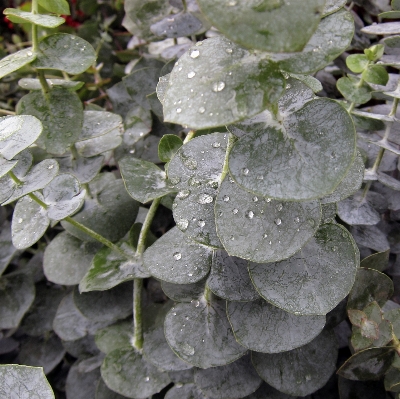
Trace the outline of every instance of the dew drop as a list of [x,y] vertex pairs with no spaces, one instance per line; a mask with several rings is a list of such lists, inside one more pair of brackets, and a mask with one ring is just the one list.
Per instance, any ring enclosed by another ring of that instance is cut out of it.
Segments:
[[147,383],[150,379],[150,377],[146,376],[145,379],[145,380]]
[[306,381],[310,381],[311,379],[311,375],[307,374],[305,377]]
[[265,202],[270,203],[271,202],[271,198],[265,198]]
[[179,191],[177,195],[177,198],[182,199],[183,199],[187,198],[190,194],[190,190],[181,190],[183,191]]
[[183,353],[189,356],[190,356],[194,355],[195,351],[193,347],[186,343],[185,342],[182,346],[182,349]]
[[226,53],[230,54],[234,51],[230,48],[228,48],[224,51],[226,51]]
[[188,276],[191,277],[193,276],[193,273],[188,273]]
[[250,210],[246,212],[245,215],[248,219],[253,219],[254,215],[254,212]]
[[135,153],[135,149],[133,149],[129,151],[130,154],[134,154]]
[[198,57],[200,55],[200,51],[196,49],[194,51],[193,49],[190,55],[190,57],[194,59]]
[[30,51],[28,51],[27,54],[27,56],[31,56],[34,54]]
[[244,175],[248,175],[249,171],[249,169],[247,168],[243,168],[242,171],[243,176]]
[[205,225],[205,221],[203,220],[199,220],[198,223],[199,228],[200,227],[204,227]]
[[297,223],[301,222],[300,221],[300,218],[298,217],[297,217],[293,220]]
[[203,204],[208,204],[213,202],[213,197],[207,194],[206,194],[202,193],[204,194],[200,194],[198,198],[198,203]]
[[266,233],[265,234],[264,232],[263,237],[265,240],[268,236],[268,234]]
[[275,220],[275,224],[279,226],[280,224],[281,226],[282,220],[279,218],[278,218]]
[[255,195],[252,199],[253,202],[258,202],[258,197],[256,196]]
[[176,388],[182,388],[183,386],[183,384],[181,383],[177,383],[175,384]]
[[233,237],[232,235],[230,238],[231,241],[234,241],[235,239],[234,235]]
[[314,219],[308,219],[308,222],[311,227],[314,227],[315,226],[315,222]]
[[194,301],[194,304],[196,308],[200,306],[200,302],[197,300],[198,301]]
[[49,164],[48,169],[53,169],[54,165],[50,165]]
[[225,83],[221,81],[219,82],[215,82],[213,85],[213,91],[216,92],[221,92],[225,87]]
[[265,178],[261,175],[259,175],[258,177],[257,175],[257,180],[262,180]]
[[198,42],[194,45],[198,46],[202,46],[203,44],[203,42],[201,41]]
[[20,219],[19,217],[18,222],[20,225],[23,221],[23,219],[21,218]]
[[182,111],[182,109],[181,108],[177,108],[176,111],[177,113],[181,113]]
[[173,255],[174,259],[176,260],[180,260],[182,258],[182,254],[179,252],[175,252]]
[[282,204],[278,204],[276,207],[277,211],[281,211],[283,209],[283,205]]
[[237,0],[229,0],[228,2],[228,6],[236,6],[237,4]]
[[223,197],[223,201],[226,202],[228,202],[230,199],[230,197],[226,195]]
[[234,208],[236,209],[233,209],[232,213],[233,211],[233,214],[237,214],[238,213],[238,209]]
[[201,186],[201,182],[195,177],[193,177],[189,179],[188,184],[193,187],[199,187]]
[[190,71],[192,72],[189,72],[187,76],[190,80],[192,78],[197,74],[193,71]]
[[218,142],[214,142],[212,145],[212,147],[217,148],[218,148],[222,145]]
[[177,227],[182,231],[186,231],[188,227],[189,223],[190,222],[186,219],[180,219],[177,223]]
[[178,177],[174,177],[170,179],[170,183],[173,185],[177,185],[180,181],[181,179]]
[[336,252],[338,248],[335,246],[333,246],[332,249],[333,252]]
[[204,107],[200,107],[198,110],[199,113],[202,114],[205,112],[205,108]]
[[291,87],[290,83],[289,85],[288,83],[286,86],[286,89],[290,89]]

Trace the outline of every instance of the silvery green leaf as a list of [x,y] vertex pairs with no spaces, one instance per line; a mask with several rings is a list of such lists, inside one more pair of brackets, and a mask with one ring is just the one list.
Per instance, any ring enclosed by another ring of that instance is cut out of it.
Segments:
[[80,74],[86,71],[96,60],[96,54],[94,48],[86,41],[80,37],[64,33],[56,33],[45,37],[39,43],[39,51],[36,59],[32,66],[41,69],[54,69],[63,71],[70,74]]
[[306,202],[285,202],[273,200],[247,192],[240,187],[228,176],[222,183],[216,200],[215,209],[217,232],[224,247],[231,256],[236,256],[256,262],[272,262],[287,258],[297,252],[315,233],[319,226],[321,215],[320,205],[318,201]]
[[65,19],[61,17],[56,16],[29,12],[23,11],[19,9],[10,8],[6,8],[3,12],[7,17],[11,21],[17,23],[28,23],[41,26],[45,28],[51,28],[49,29],[55,28],[64,23],[65,23]]
[[126,397],[119,394],[109,389],[103,380],[103,379],[100,378],[97,385],[96,390],[95,399],[125,399]]
[[[42,206],[35,202],[30,197],[26,196],[18,200],[14,210],[12,222],[12,241],[14,246],[18,249],[25,249],[30,247],[38,241],[45,233],[49,225],[50,221],[46,211]],[[39,193],[34,194],[42,201],[44,200],[43,196]]]
[[13,161],[7,161],[6,159],[2,158],[0,158],[0,178],[4,176],[15,167],[18,162],[17,160]]
[[174,227],[161,237],[151,246],[144,252],[143,263],[145,267],[154,277],[170,283],[183,284],[194,283],[200,280],[208,274],[211,264],[212,251],[210,248],[190,240],[178,228]]
[[206,286],[207,280],[207,276],[195,283],[185,284],[176,284],[170,283],[163,281],[161,283],[162,289],[166,296],[173,300],[177,302],[190,302],[198,300],[203,294]]
[[227,315],[236,339],[243,346],[256,352],[273,353],[285,352],[302,346],[308,343],[316,337],[322,330],[325,324],[326,317],[318,315],[310,316],[294,315],[276,307],[267,302],[263,299],[251,302],[227,302]]
[[101,367],[101,376],[108,387],[114,391],[124,396],[131,398],[144,398],[152,395],[160,391],[171,382],[167,373],[160,372],[157,368],[147,361],[137,352],[132,348],[119,348],[107,354]]
[[373,90],[368,84],[351,75],[347,75],[349,76],[340,78],[337,82],[337,88],[347,101],[356,103],[357,104],[363,104],[371,100]]
[[387,251],[390,247],[386,234],[381,231],[377,226],[365,226],[352,226],[350,231],[354,239],[358,245],[361,245],[379,252]]
[[[267,59],[265,54],[255,55],[230,42],[222,36],[217,36],[198,43],[182,56],[172,70],[169,80],[169,87],[164,96],[163,108],[165,121],[189,126],[195,129],[201,129],[230,124],[257,114],[279,99],[284,87],[284,79],[278,68],[277,64]],[[211,58],[213,63],[208,63]]]
[[164,399],[205,399],[205,398],[200,389],[193,383],[176,383],[166,394]]
[[297,1],[286,2],[282,1],[240,2],[233,0],[226,2],[215,2],[211,0],[199,0],[198,2],[201,10],[214,26],[229,38],[245,47],[266,51],[281,53],[288,52],[301,51],[317,28],[326,1],[314,0],[304,3]]
[[18,274],[10,274],[1,277],[0,282],[0,329],[10,329],[17,328],[23,317],[30,307],[35,297],[35,287],[33,282],[31,276],[23,273]]
[[367,34],[374,35],[389,35],[400,34],[400,23],[398,22],[388,22],[386,23],[372,24],[361,29],[362,32]]
[[132,321],[119,321],[116,323],[111,325],[104,328],[98,330],[95,335],[95,341],[97,346],[103,353],[107,354],[111,352],[116,349],[127,347],[131,347],[131,342],[133,331],[133,325]]
[[335,203],[328,203],[326,204],[322,204],[321,207],[322,213],[321,224],[326,223],[335,223],[335,219],[337,212],[337,204]]
[[16,365],[0,365],[0,378],[2,382],[0,385],[0,395],[5,398],[19,397],[23,397],[27,399],[33,399],[38,396],[42,399],[54,399],[55,397],[51,387],[43,371],[43,367],[35,367]]
[[[283,200],[304,200],[318,198],[333,192],[350,168],[355,156],[355,141],[356,137],[353,122],[345,109],[334,101],[327,99],[318,99],[307,102],[304,107],[288,116],[279,127],[267,127],[261,131],[245,135],[235,143],[229,157],[229,168],[232,176],[239,185],[257,194]],[[341,124],[336,123],[340,118]]]
[[207,280],[207,285],[215,294],[224,299],[231,301],[253,301],[259,298],[259,296],[252,283],[247,268],[247,261],[237,257],[229,256],[224,250],[218,250],[213,253],[211,272]]
[[346,2],[346,0],[327,0],[324,8],[323,13],[324,16],[335,12],[345,6]]
[[249,268],[252,281],[261,296],[274,305],[292,313],[306,315],[324,315],[334,308],[350,291],[355,279],[357,270],[359,266],[359,252],[349,232],[343,227],[337,224],[323,224],[312,239],[298,252],[290,258],[282,261],[270,264],[250,263]]
[[76,158],[69,156],[57,159],[59,163],[60,169],[60,173],[69,173],[77,177],[77,178],[81,184],[88,183],[96,177],[100,170],[103,165],[104,157],[103,155],[93,157],[89,158],[80,157]]
[[314,93],[317,93],[323,90],[323,87],[321,83],[318,79],[314,77],[309,75],[297,74],[291,73],[290,76],[298,80],[299,80],[309,87]]
[[82,104],[77,94],[64,88],[54,88],[47,94],[48,98],[40,91],[33,91],[21,98],[17,105],[17,112],[20,114],[26,114],[35,116],[43,123],[43,130],[35,144],[53,154],[61,155],[75,142],[79,135],[83,119]]
[[202,24],[200,20],[190,13],[184,12],[172,15],[169,15],[163,19],[155,23],[150,26],[150,30],[157,36],[165,36],[170,38],[172,37],[176,38],[179,37],[188,36],[194,34],[202,28]]
[[355,195],[347,198],[337,203],[338,215],[346,224],[352,225],[374,225],[380,222],[381,218],[379,214],[367,200],[367,199],[362,197],[362,193],[358,193]]
[[165,319],[164,329],[166,338],[173,351],[183,360],[197,367],[205,368],[220,366],[230,363],[244,355],[247,349],[238,344],[235,339],[226,315],[225,304],[223,300],[213,297],[211,301],[207,301],[203,298],[191,303],[180,303],[170,310]]
[[377,180],[384,185],[394,190],[399,191],[400,191],[400,181],[392,177],[385,173],[381,172],[377,172]]
[[80,368],[82,361],[78,361],[72,365],[72,366],[69,370],[65,385],[65,389],[67,398],[83,399],[92,398],[94,397],[97,383],[100,378],[100,370],[97,368],[88,372],[81,371]]
[[4,272],[14,256],[19,252],[12,243],[11,234],[11,229],[10,222],[4,221],[2,225],[2,228],[0,232],[0,276]]
[[101,245],[96,242],[84,242],[72,236],[66,232],[62,232],[53,239],[50,244],[46,247],[44,255],[43,266],[44,272],[48,280],[57,284],[66,285],[74,285],[79,283],[89,268],[93,257]]
[[250,354],[242,357],[234,362],[227,365],[214,368],[202,369],[195,369],[194,376],[196,386],[201,389],[204,395],[215,399],[234,398],[232,397],[242,398],[255,392],[262,382],[251,362]]
[[0,79],[7,75],[17,70],[30,63],[36,59],[37,53],[33,53],[32,48],[25,48],[27,49],[20,50],[5,57],[0,60]]
[[268,354],[253,352],[252,357],[253,364],[262,379],[275,388],[282,392],[295,396],[303,396],[310,394],[323,387],[330,377],[336,369],[337,349],[335,334],[328,330],[323,332],[312,341],[306,345],[293,350],[277,354]]
[[69,4],[67,0],[59,0],[55,1],[49,0],[38,0],[38,4],[42,7],[44,8],[51,13],[57,14],[60,15],[70,15],[70,9]]
[[[42,132],[43,128],[41,121],[35,117],[30,115],[20,115],[18,116],[6,117],[0,118],[0,129],[3,125],[5,129],[1,131],[2,135],[0,143],[0,154],[6,159],[10,160],[25,149],[35,142]],[[11,127],[10,118],[14,119],[13,127]],[[13,132],[10,132],[11,128]]]
[[[45,79],[50,87],[56,86],[60,86],[66,88],[70,90],[75,91],[79,90],[85,83],[81,81],[75,81],[59,79]],[[41,90],[42,88],[41,84],[39,79],[27,78],[23,78],[18,81],[18,85],[22,88],[26,90]]]
[[378,252],[367,257],[362,260],[360,266],[361,267],[363,268],[374,269],[381,272],[385,270],[388,266],[390,251],[391,250],[386,250],[388,251]]
[[138,159],[131,156],[126,156],[119,162],[120,170],[125,186],[129,194],[136,200],[142,203],[146,203],[156,198],[162,197],[167,194],[178,190],[167,180],[166,173],[153,163]]

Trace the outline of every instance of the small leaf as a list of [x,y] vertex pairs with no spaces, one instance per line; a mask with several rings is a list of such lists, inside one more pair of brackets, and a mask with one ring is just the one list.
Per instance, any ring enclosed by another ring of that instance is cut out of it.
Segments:
[[173,300],[177,302],[192,302],[199,299],[203,294],[206,287],[207,277],[195,283],[187,284],[175,284],[162,281],[162,289],[166,296]]
[[360,267],[370,269],[374,269],[380,272],[384,271],[388,266],[388,265],[390,250],[386,250],[388,251],[379,252],[371,255],[365,258],[361,261]]
[[165,399],[203,399],[204,397],[202,393],[198,387],[193,383],[178,383],[173,386],[165,395]]
[[344,77],[340,78],[337,82],[337,87],[340,92],[348,101],[353,102],[357,104],[362,104],[368,102],[371,98],[371,94],[373,90],[365,83],[360,84],[361,80],[353,76],[349,75],[348,77]]
[[387,372],[384,379],[385,389],[388,391],[396,392],[400,392],[400,374],[398,369],[393,367],[391,367]]
[[[45,79],[50,87],[54,86],[58,86],[66,88],[72,91],[76,91],[80,89],[85,83],[81,81],[72,81],[60,79]],[[27,78],[23,78],[18,81],[18,85],[22,88],[26,90],[43,90],[39,79]]]
[[60,173],[69,173],[73,175],[78,179],[81,184],[88,183],[94,179],[98,174],[102,166],[103,166],[104,156],[101,155],[89,158],[85,158],[81,157],[74,158],[71,154],[67,156],[62,158],[58,158],[60,169]]
[[341,376],[349,379],[362,381],[369,380],[378,380],[385,374],[394,358],[395,352],[393,348],[389,347],[385,347],[381,348],[372,348],[363,350],[350,357],[339,369],[337,373]]
[[378,45],[374,45],[369,48],[365,49],[364,50],[365,55],[367,56],[369,61],[375,62],[381,58],[383,56],[385,47],[383,44],[376,44]]
[[167,134],[162,137],[159,143],[158,151],[158,155],[161,161],[164,162],[168,162],[172,159],[183,143],[181,139],[178,136],[170,134]]
[[384,67],[379,65],[371,65],[362,73],[362,77],[366,82],[381,85],[386,85],[389,79],[389,77],[388,73]]
[[249,270],[253,283],[261,296],[271,303],[291,313],[307,315],[322,315],[327,313],[331,310],[349,293],[354,282],[359,264],[359,256],[357,248],[350,234],[345,228],[336,224],[323,224],[312,239],[298,252],[290,258],[276,263],[268,264],[250,263]]
[[64,23],[65,19],[60,17],[43,14],[35,14],[17,9],[10,8],[6,8],[3,12],[7,17],[11,21],[17,23],[29,23],[41,26],[47,28],[55,28]]
[[25,48],[27,49],[20,50],[5,57],[0,60],[0,79],[9,74],[16,71],[24,66],[33,62],[37,58],[37,53],[33,53],[32,48]]
[[327,330],[323,332],[312,341],[306,345],[290,351],[276,354],[268,354],[252,352],[252,358],[253,364],[262,379],[280,391],[295,396],[304,396],[312,393],[325,385],[325,384],[336,369],[337,349],[336,337],[332,331]]
[[95,335],[95,341],[97,346],[103,353],[107,354],[111,352],[116,349],[122,348],[131,347],[131,340],[133,332],[133,325],[132,321],[119,321],[116,323],[111,325],[104,328],[98,330]]
[[142,203],[146,203],[152,200],[163,196],[177,190],[166,178],[166,173],[153,163],[128,156],[122,159],[119,163],[121,174],[127,191],[134,199]]
[[338,11],[340,9],[346,4],[346,0],[327,0],[323,12],[323,16],[331,14]]
[[183,360],[197,367],[206,368],[220,366],[228,364],[243,356],[247,350],[236,342],[227,318],[225,308],[225,301],[213,297],[209,302],[203,299],[189,303],[180,303],[170,310],[165,319],[165,325],[164,329],[166,338],[173,351]]
[[70,9],[69,4],[67,0],[38,0],[39,5],[44,8],[48,11],[55,14],[62,15],[70,15]]
[[362,192],[338,202],[337,206],[338,212],[338,216],[346,223],[350,225],[374,225],[380,222],[381,218],[379,214],[368,201],[364,198],[362,198]]
[[369,64],[369,60],[366,55],[362,54],[351,54],[353,55],[349,55],[346,59],[346,64],[349,69],[353,72],[356,73],[360,73],[364,71],[368,65]]
[[95,398],[98,399],[125,399],[126,397],[119,394],[109,389],[105,383],[102,378],[100,378],[97,385],[96,390]]
[[65,392],[68,398],[83,399],[89,398],[93,398],[95,393],[95,389],[98,381],[100,378],[100,373],[98,368],[88,371],[81,371],[80,367],[83,361],[75,362],[69,370],[65,385]]
[[146,397],[151,396],[161,390],[171,382],[168,375],[159,371],[156,367],[149,363],[139,354],[132,348],[120,348],[108,353],[103,362],[101,369],[101,376],[108,387],[119,394],[132,398]]
[[96,60],[96,54],[91,44],[79,37],[73,35],[62,33],[58,33],[47,36],[39,42],[39,51],[36,59],[32,66],[41,69],[55,69],[63,71],[70,74],[80,74],[86,71]]
[[367,315],[362,311],[354,309],[349,309],[348,312],[348,316],[350,320],[351,323],[355,326],[360,327],[363,319],[367,319]]
[[2,382],[0,385],[0,395],[5,398],[8,397],[23,397],[27,399],[33,399],[38,396],[42,399],[54,399],[55,397],[50,385],[44,374],[42,367],[34,367],[15,365],[0,365],[0,379]]
[[[12,222],[12,241],[14,246],[18,249],[25,249],[30,247],[34,244],[45,234],[50,222],[45,209],[30,198],[26,196],[18,201],[14,210]],[[42,195],[39,193],[34,194],[42,201],[44,200]]]
[[194,375],[196,386],[201,389],[204,395],[217,399],[231,398],[236,397],[242,397],[242,398],[255,392],[262,382],[261,379],[252,366],[250,354],[249,354],[242,357],[234,362],[227,365],[215,368],[201,369],[195,369]]
[[365,319],[361,321],[361,333],[364,337],[369,338],[374,340],[379,338],[379,328],[377,324],[374,321]]
[[35,287],[30,275],[20,273],[22,274],[10,274],[1,277],[0,282],[0,329],[12,329],[17,328],[23,317],[30,307],[35,297]]
[[163,36],[176,38],[185,36],[189,36],[195,33],[201,29],[203,25],[200,20],[190,13],[185,12],[181,12],[172,16],[170,15],[155,23],[150,26],[150,30],[157,36]]
[[[251,302],[227,302],[227,315],[236,339],[240,344],[247,348],[257,352],[270,353],[276,353],[288,351],[302,346],[308,343],[312,340],[322,331],[326,320],[325,316],[298,316],[284,311],[270,304],[262,299]],[[296,330],[296,334],[292,333]]]
[[143,263],[144,265],[154,277],[171,283],[182,284],[194,283],[200,280],[207,275],[210,269],[211,263],[212,250],[187,238],[178,228],[174,227],[160,238],[150,247],[144,252]]
[[362,28],[361,32],[371,35],[387,35],[400,34],[400,23],[398,22],[389,22],[385,23],[380,23],[367,26]]
[[390,246],[386,236],[377,226],[369,226],[366,225],[362,226],[352,226],[350,230],[352,234],[354,239],[358,244],[372,249],[376,251],[381,252],[388,250]]

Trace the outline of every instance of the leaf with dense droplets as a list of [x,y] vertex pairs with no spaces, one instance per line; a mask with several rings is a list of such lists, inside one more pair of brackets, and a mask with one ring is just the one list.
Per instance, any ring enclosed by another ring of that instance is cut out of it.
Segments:
[[0,79],[9,74],[17,70],[30,63],[36,59],[37,53],[33,53],[32,48],[27,48],[22,50],[21,50],[11,54],[5,57],[0,60]]
[[253,283],[261,296],[271,303],[289,312],[306,315],[322,315],[327,313],[335,307],[350,291],[353,285],[359,265],[359,257],[358,250],[349,232],[342,226],[335,224],[323,224],[312,239],[298,252],[290,258],[279,262],[267,264],[250,263],[249,270]]
[[159,239],[145,251],[143,259],[143,264],[154,277],[170,283],[183,284],[194,283],[200,280],[208,274],[211,264],[212,250],[208,247],[199,244],[189,239],[178,228],[174,227]]
[[79,157],[75,158],[70,155],[62,158],[57,159],[59,163],[60,169],[60,173],[69,173],[73,175],[78,179],[81,184],[88,183],[96,177],[100,170],[103,165],[104,158],[105,157],[101,155],[89,158]]
[[380,222],[381,218],[379,214],[368,201],[364,198],[362,198],[362,192],[357,195],[351,196],[337,203],[338,215],[346,224],[352,225],[374,225]]
[[183,143],[181,138],[175,135],[171,134],[165,134],[161,139],[159,143],[158,149],[158,153],[160,160],[164,162],[168,162],[172,159]]
[[[102,235],[109,240],[114,242],[119,240],[128,232],[135,220],[138,212],[139,205],[126,191],[121,178],[109,183],[107,186],[102,188],[95,199],[86,199],[84,205],[81,210],[72,217],[76,221]],[[71,234],[85,241],[94,241],[96,240],[64,220],[61,225]]]
[[288,116],[283,122],[281,128],[273,127],[266,127],[261,131],[247,134],[235,143],[229,157],[229,166],[232,176],[238,184],[248,190],[261,195],[284,200],[304,200],[318,198],[331,193],[339,184],[349,170],[354,160],[356,147],[355,142],[356,137],[353,123],[350,116],[344,108],[336,102],[328,99],[317,99],[307,102],[304,107]]
[[340,368],[337,373],[342,376],[348,379],[361,381],[370,380],[377,380],[381,378],[389,368],[395,355],[394,347],[384,347],[382,348],[369,348],[356,353],[347,360]]
[[178,190],[167,180],[166,173],[153,163],[128,156],[119,161],[120,171],[126,188],[129,194],[136,200],[142,203],[146,203],[156,198],[162,197],[167,194]]
[[270,304],[263,299],[251,302],[227,302],[227,314],[237,341],[246,348],[259,352],[270,353],[276,353],[288,351],[302,346],[308,343],[320,333],[325,325],[326,317],[318,315],[308,316],[296,315],[289,313]]
[[251,363],[251,358],[249,354],[242,357],[234,362],[227,365],[215,368],[201,369],[196,369],[194,375],[195,383],[201,390],[203,394],[214,399],[235,398],[242,398],[255,392],[262,382],[262,381]]
[[[300,0],[288,2],[279,1],[260,1],[242,2],[235,0],[229,0],[218,2],[210,0],[198,0],[199,6],[210,22],[230,39],[246,47],[266,51],[279,53],[301,51],[317,28],[325,4],[325,0],[313,0],[303,4]],[[235,23],[231,24],[234,19]]]
[[19,153],[35,142],[42,132],[43,128],[40,120],[33,116],[27,115],[21,115],[17,116],[5,117],[0,118],[0,154],[5,158],[9,160],[13,158]]
[[30,307],[35,297],[35,287],[31,277],[31,276],[22,273],[18,274],[10,274],[1,277],[0,282],[0,329],[10,329],[17,328],[23,317]]
[[361,268],[357,272],[355,282],[350,292],[347,305],[348,309],[357,309],[361,310],[372,301],[376,301],[382,307],[393,294],[393,282],[388,276],[376,270]]
[[[164,96],[163,106],[165,121],[186,125],[198,129],[226,125],[257,114],[279,99],[284,87],[284,79],[278,68],[277,64],[268,60],[266,55],[261,53],[256,55],[235,45],[223,36],[217,36],[198,43],[182,56],[170,74],[169,86]],[[212,59],[212,64],[208,63]]]
[[306,202],[287,202],[277,201],[250,193],[235,184],[229,176],[222,184],[216,200],[215,208],[217,232],[223,245],[229,254],[257,262],[272,262],[287,258],[296,253],[315,233],[319,226],[321,215],[320,205],[318,201]]
[[164,292],[166,296],[175,301],[180,302],[189,302],[197,300],[203,295],[205,288],[207,280],[207,276],[195,283],[187,284],[175,284],[162,281],[161,285]]
[[100,322],[113,322],[128,317],[132,312],[133,283],[127,282],[107,290],[80,293],[77,286],[75,287],[73,295],[74,302],[76,307],[84,316],[93,321]]
[[66,232],[62,232],[53,239],[50,244],[46,247],[44,255],[43,266],[44,272],[48,280],[57,284],[66,285],[74,285],[79,283],[89,268],[93,257],[101,245],[96,242],[84,242],[72,236]]
[[82,104],[77,94],[64,88],[54,88],[46,96],[40,91],[34,91],[22,97],[17,106],[17,110],[19,114],[26,114],[35,116],[42,122],[43,130],[36,142],[37,145],[53,154],[61,155],[75,142],[79,135],[81,128],[83,119]]
[[253,301],[259,298],[259,296],[252,283],[247,268],[247,261],[237,257],[229,256],[224,250],[218,250],[213,253],[211,272],[207,280],[207,285],[215,294],[224,299],[232,301]]
[[208,303],[204,298],[190,303],[180,303],[170,310],[165,319],[165,324],[164,329],[166,338],[169,344],[175,353],[185,361],[197,367],[206,368],[220,366],[230,363],[244,355],[247,349],[238,344],[235,339],[226,315],[225,304],[223,300],[213,297]]
[[81,188],[78,180],[73,176],[69,174],[60,174],[53,179],[43,190],[44,202],[48,205],[47,214],[50,219],[57,220],[61,220],[73,214],[79,210],[83,204],[86,192],[84,189],[81,193],[80,190]]
[[[18,201],[14,210],[12,222],[12,241],[14,246],[18,249],[25,249],[30,247],[38,241],[45,233],[50,223],[50,221],[46,211],[42,206],[35,202],[29,197],[25,196]],[[43,196],[39,193],[34,194],[43,202]]]
[[130,254],[132,258],[128,259],[115,251],[107,247],[100,249],[93,258],[89,269],[80,281],[79,286],[80,291],[83,292],[98,290],[102,291],[114,287],[123,282],[131,280],[134,278],[145,278],[151,275],[143,268],[141,259],[135,256],[134,250],[125,243],[120,246],[125,252]]
[[354,19],[350,12],[344,10],[340,10],[322,19],[317,29],[301,52],[297,53],[281,54],[272,54],[272,59],[279,62],[281,69],[288,72],[307,74],[322,69],[346,50],[350,44],[354,34]]
[[75,144],[77,150],[79,154],[85,157],[91,157],[113,149],[117,147],[121,144],[122,140],[121,136],[123,131],[122,116],[110,112],[90,111],[84,111],[83,116],[83,122],[82,131]]
[[376,226],[360,225],[362,226],[352,226],[350,230],[352,234],[354,239],[358,244],[372,249],[379,252],[385,251],[390,248],[388,240],[385,233],[384,233]]
[[133,330],[133,326],[132,321],[119,321],[116,323],[111,325],[97,331],[95,335],[95,341],[97,346],[103,353],[107,354],[111,352],[116,349],[127,347],[131,347],[131,341]]
[[150,306],[142,311],[146,312],[146,317],[151,318],[151,322],[144,328],[144,333],[143,356],[151,363],[159,369],[165,371],[173,371],[186,370],[192,368],[191,364],[185,362],[175,354],[167,343],[164,332],[164,320],[167,313],[171,308],[172,304],[171,301],[161,306]]
[[14,189],[12,195],[8,199],[3,205],[10,203],[21,197],[38,190],[43,188],[57,175],[58,171],[58,163],[53,159],[46,159],[33,167],[25,176],[20,178],[21,184],[14,183]]
[[361,186],[363,180],[365,167],[364,166],[364,162],[362,158],[361,153],[358,151],[355,159],[349,170],[343,179],[331,194],[321,199],[322,204],[332,203],[340,201],[355,193]]
[[86,71],[95,61],[97,57],[94,49],[90,43],[83,39],[73,35],[62,33],[58,33],[47,36],[40,41],[37,57],[32,66],[41,69],[54,69],[63,71],[70,74],[80,74]]
[[312,393],[325,385],[325,384],[336,369],[337,349],[337,345],[335,335],[331,330],[325,330],[312,341],[306,345],[293,350],[277,354],[268,354],[253,352],[252,357],[253,364],[262,379],[280,391],[295,396],[304,396]]
[[0,379],[2,382],[0,385],[0,396],[4,398],[21,398],[32,399],[40,397],[40,399],[54,399],[55,397],[52,389],[43,371],[43,367],[34,367],[11,364],[6,365],[0,365]]
[[365,258],[361,261],[360,267],[370,269],[374,269],[380,272],[384,271],[388,266],[388,265],[390,250],[386,250],[388,251],[378,252],[369,256]]
[[65,23],[65,19],[61,17],[50,15],[35,13],[28,12],[17,9],[11,8],[6,8],[3,12],[7,17],[11,21],[17,23],[28,23],[52,29],[57,27],[62,24]]
[[[66,88],[70,90],[75,91],[79,90],[85,83],[81,81],[75,81],[59,79],[46,79],[47,83],[50,87],[54,86],[58,86]],[[18,85],[22,88],[26,90],[43,90],[39,79],[29,78],[23,78],[18,81]]]
[[156,36],[174,38],[193,35],[202,28],[202,24],[200,20],[190,13],[186,12],[182,12],[174,15],[169,15],[163,19],[151,25],[150,29]]
[[108,353],[103,362],[101,369],[101,374],[104,381],[109,388],[122,395],[131,398],[145,398],[159,392],[171,382],[167,373],[160,372],[157,368],[147,361],[138,353],[132,348],[120,348]]

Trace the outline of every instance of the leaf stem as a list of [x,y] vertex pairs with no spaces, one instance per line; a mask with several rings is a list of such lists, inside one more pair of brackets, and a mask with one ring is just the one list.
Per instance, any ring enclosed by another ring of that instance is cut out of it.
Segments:
[[42,90],[47,99],[47,97],[50,91],[51,90],[49,85],[48,84],[44,74],[44,71],[40,69],[37,69],[37,72],[40,83],[42,87]]
[[11,111],[3,109],[0,109],[0,113],[7,115],[16,115],[16,112]]
[[212,299],[213,293],[210,288],[209,288],[207,284],[206,284],[204,292],[204,297],[208,304],[209,303],[210,303]]
[[[32,49],[35,54],[38,50],[38,29],[37,25],[33,23],[32,26]],[[38,14],[38,0],[32,0],[31,11],[34,14]]]
[[195,137],[196,133],[196,131],[194,130],[190,130],[185,138],[183,142],[183,144],[185,144]]

